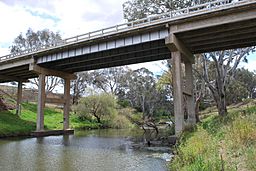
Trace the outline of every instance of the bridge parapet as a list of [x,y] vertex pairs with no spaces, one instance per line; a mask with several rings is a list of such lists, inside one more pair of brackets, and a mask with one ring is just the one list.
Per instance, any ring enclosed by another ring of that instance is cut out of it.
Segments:
[[214,11],[240,6],[252,3],[255,3],[255,0],[217,0],[211,2],[193,6],[187,8],[181,9],[176,10],[161,14],[157,15],[153,15],[146,18],[141,19],[121,24],[106,28],[87,33],[68,38],[57,42],[52,44],[48,44],[37,47],[35,47],[16,53],[14,53],[0,57],[0,63],[13,59],[18,58],[32,54],[41,52],[68,45],[99,38],[101,37],[108,36],[127,31],[131,31],[137,29],[150,26],[154,24],[162,24],[168,22],[173,21],[184,18],[211,12]]

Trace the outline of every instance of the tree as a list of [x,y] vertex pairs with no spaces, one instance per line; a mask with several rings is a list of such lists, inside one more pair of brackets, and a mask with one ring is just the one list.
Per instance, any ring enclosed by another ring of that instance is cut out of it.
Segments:
[[21,52],[27,49],[38,48],[41,46],[49,46],[55,44],[60,41],[61,41],[61,37],[59,33],[55,33],[47,29],[42,30],[35,32],[30,28],[29,28],[26,33],[25,36],[21,32],[14,40],[13,45],[10,46],[11,53],[14,53]]
[[[52,76],[46,76],[46,83],[45,87],[46,91],[46,95],[52,92],[53,92],[54,89],[58,86],[63,83],[62,79],[58,77]],[[37,78],[33,78],[29,80],[31,81],[30,82],[31,84],[36,86],[38,90],[39,84],[39,79]]]
[[71,88],[73,96],[72,104],[73,102],[73,104],[77,104],[80,97],[84,94],[87,87],[88,80],[90,79],[89,74],[88,72],[81,72],[76,74],[77,78],[71,82]]
[[178,0],[160,0],[162,1],[156,0],[127,0],[123,5],[124,19],[131,21],[147,17],[151,15],[160,14],[174,10],[175,10],[188,7],[196,4],[208,2],[212,1],[214,0],[182,0],[184,1]]
[[109,68],[98,70],[96,70],[90,73],[88,81],[88,83],[94,87],[99,89],[106,93],[110,93],[114,95],[118,95],[120,90],[120,83],[123,78],[123,77],[125,74],[127,69],[123,67],[111,67],[113,68]]
[[[203,68],[204,72],[202,76],[211,92],[215,102],[216,103],[219,115],[223,116],[226,115],[227,111],[226,94],[226,89],[233,77],[239,64],[242,60],[247,61],[246,56],[250,53],[248,52],[254,51],[254,47],[248,47],[248,48],[220,51],[213,52],[211,53],[203,54]],[[209,72],[209,69],[213,70],[211,71],[213,72]]]
[[236,72],[235,77],[234,75],[235,80],[240,81],[242,85],[243,84],[247,91],[247,97],[252,98],[253,94],[256,90],[256,74],[255,72],[251,72],[247,69],[243,68],[239,68]]
[[78,104],[74,106],[74,110],[79,117],[81,119],[85,119],[94,118],[96,119],[98,123],[102,123],[102,119],[105,118],[110,117],[114,112],[115,114],[116,104],[117,106],[114,96],[106,93],[101,93],[103,94],[93,94],[89,96],[81,98]]
[[[226,102],[226,87],[229,83],[232,76],[233,76],[236,69],[241,60],[245,60],[248,53],[254,49],[252,48],[245,48],[241,49],[222,51],[205,54],[203,56],[203,73],[201,73],[201,77],[209,88],[215,101],[220,115],[223,116],[227,113]],[[180,1],[176,0],[170,1],[165,0],[161,1],[155,0],[131,0],[127,1],[123,4],[124,18],[129,21],[138,19],[143,18],[148,16],[162,13],[181,8],[184,8],[195,4],[209,2],[213,0],[190,1],[186,0],[184,1]],[[215,79],[210,79],[207,66],[206,65],[209,61],[213,61],[214,65],[216,68],[214,73]]]
[[[25,36],[21,33],[15,38],[12,46],[10,46],[10,49],[11,53],[16,53],[21,52],[27,49],[37,49],[41,47],[42,46],[46,46],[46,47],[57,43],[57,42],[61,40],[61,37],[59,33],[55,33],[47,29],[42,30],[35,32],[30,28],[29,28],[26,33]],[[46,80],[46,93],[52,92],[54,88],[60,84],[61,83],[61,79],[57,77],[49,76],[48,76]],[[36,78],[30,80],[32,84],[34,84],[37,88],[38,86],[38,79]]]
[[130,106],[134,108],[143,113],[143,119],[146,119],[150,117],[153,118],[157,113],[160,109],[162,109],[170,111],[169,108],[167,110],[165,107],[170,105],[165,105],[168,103],[167,96],[168,94],[163,90],[161,91],[156,88],[157,84],[156,83],[156,79],[153,74],[152,72],[145,68],[140,68],[142,69],[134,70],[129,70],[126,74],[125,78],[121,84],[122,89],[120,94],[119,99],[128,99],[130,103]]

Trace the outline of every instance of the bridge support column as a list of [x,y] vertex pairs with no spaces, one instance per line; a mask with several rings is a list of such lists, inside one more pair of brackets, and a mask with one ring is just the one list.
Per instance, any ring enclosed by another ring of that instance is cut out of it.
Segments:
[[16,115],[20,116],[21,114],[21,108],[22,94],[22,81],[18,81],[18,84],[17,97],[16,111]]
[[182,86],[182,82],[181,63],[181,53],[178,51],[174,51],[176,52],[171,52],[172,58],[172,63],[173,71],[172,69],[173,75],[173,79],[174,103],[174,107],[175,125],[175,134],[178,135],[183,131],[184,127],[184,120],[183,103]]
[[185,94],[187,100],[186,105],[188,116],[188,121],[187,119],[188,124],[192,126],[195,125],[196,121],[195,112],[195,104],[193,88],[194,88],[193,78],[192,63],[187,61],[186,63],[185,61],[185,80],[186,78],[185,90],[189,93]]
[[39,80],[38,95],[38,99],[37,116],[37,120],[36,131],[43,131],[44,129],[44,114],[45,98],[46,94],[45,93],[45,75],[43,74],[39,74]]
[[[171,53],[172,61],[173,83],[174,101],[174,105],[175,127],[175,132],[176,136],[179,136],[185,128],[185,118],[184,120],[185,110],[183,109],[187,109],[188,115],[188,119],[187,121],[193,125],[195,122],[195,114],[193,94],[193,84],[192,65],[193,61],[194,63],[194,58],[192,53],[187,48],[176,36],[176,35],[172,33],[167,38],[166,36],[165,42],[166,46],[170,49]],[[181,64],[182,62],[185,63],[185,74],[186,84],[187,85],[183,86],[184,81],[182,76],[183,76]],[[183,97],[185,96],[187,100],[186,102],[186,106],[183,105]],[[171,27],[169,32],[173,32],[176,28],[175,27]]]
[[63,124],[63,129],[65,130],[69,129],[69,119],[70,103],[70,79],[65,79],[64,92],[64,97],[65,101],[64,105]]

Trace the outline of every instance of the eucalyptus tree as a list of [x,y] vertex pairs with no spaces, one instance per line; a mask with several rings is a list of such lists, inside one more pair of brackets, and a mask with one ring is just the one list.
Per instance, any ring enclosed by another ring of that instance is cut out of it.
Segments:
[[247,91],[246,96],[250,98],[253,98],[253,93],[255,93],[256,91],[256,71],[252,72],[247,69],[243,68],[239,68],[236,73],[234,77],[237,81],[241,82],[241,84],[245,87]]
[[170,111],[167,104],[168,103],[167,95],[166,91],[161,91],[157,89],[157,83],[156,85],[157,80],[152,72],[145,68],[140,68],[142,69],[133,70],[129,70],[126,75],[125,79],[121,82],[122,92],[124,93],[120,94],[119,99],[127,99],[129,102],[131,107],[132,107],[143,113],[143,119],[150,118],[148,117],[155,118],[157,114],[160,110]]
[[[202,59],[202,65],[204,66],[202,72],[197,72],[203,81],[202,81],[210,90],[218,109],[219,115],[223,116],[227,114],[226,93],[226,88],[234,74],[239,64],[242,60],[246,60],[247,55],[255,49],[251,46],[250,48],[236,49],[232,50],[220,51],[204,54],[201,55]],[[214,0],[196,0],[192,1],[186,0],[182,1],[176,0],[168,1],[170,0],[157,1],[159,0],[128,0],[123,4],[124,18],[129,21],[138,19],[146,17],[152,15],[159,14],[182,8],[201,3],[209,2]],[[210,79],[207,64],[212,63],[208,61],[213,61],[213,62],[215,68],[214,72],[212,79]]]
[[106,93],[110,93],[114,95],[118,95],[120,93],[121,85],[122,84],[120,84],[123,78],[126,73],[127,69],[126,67],[111,67],[113,68],[108,68],[97,70],[94,71],[89,73],[89,76],[87,82],[92,86],[95,88],[99,89]]
[[171,10],[175,10],[202,3],[213,1],[213,0],[165,0],[127,0],[123,5],[124,19],[131,21],[147,17],[151,15],[159,14],[171,11]]
[[[50,46],[55,44],[59,41],[61,41],[61,36],[58,32],[56,33],[53,32],[47,29],[36,31],[36,32],[29,28],[25,34],[21,33],[14,39],[13,43],[10,47],[11,54],[12,53],[16,53],[21,52],[27,49],[38,49],[42,46],[46,46],[44,47]],[[62,81],[61,80],[61,79],[57,77],[49,76],[46,80],[46,93],[52,92],[56,86],[60,85]],[[37,87],[38,87],[39,83],[38,84],[38,79],[34,78],[36,79],[31,79],[31,81],[30,82]]]
[[72,102],[73,104],[77,104],[80,97],[81,98],[85,93],[86,89],[88,86],[88,80],[90,80],[90,76],[89,72],[80,72],[82,73],[77,73],[76,76],[77,76],[75,80],[72,80],[71,84],[72,98]]
[[[202,55],[203,59],[203,75],[200,76],[203,78],[207,86],[210,90],[215,102],[217,106],[219,115],[223,116],[227,114],[227,106],[226,99],[227,93],[226,89],[227,87],[230,83],[234,76],[238,66],[241,61],[243,61],[247,62],[247,56],[248,56],[250,52],[254,52],[256,48],[252,47],[247,47],[249,48],[235,49],[231,50],[219,51],[208,53]],[[211,67],[212,72],[208,72]]]

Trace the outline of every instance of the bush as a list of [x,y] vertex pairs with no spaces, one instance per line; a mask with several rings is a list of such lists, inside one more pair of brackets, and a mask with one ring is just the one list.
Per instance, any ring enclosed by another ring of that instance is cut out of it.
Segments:
[[96,119],[98,123],[102,123],[102,120],[111,118],[111,114],[112,116],[115,112],[116,114],[116,108],[117,104],[114,96],[109,94],[104,93],[100,94],[94,94],[80,99],[78,104],[72,107],[74,111],[78,117],[79,118],[83,120],[87,120]]

